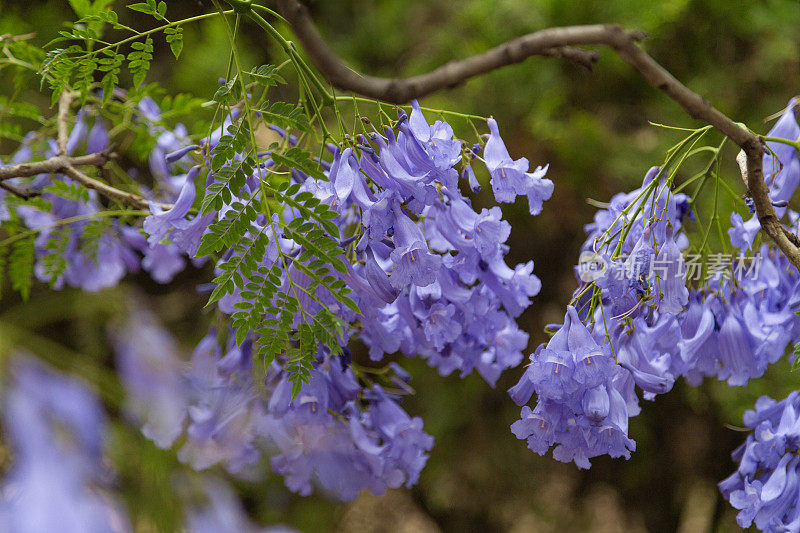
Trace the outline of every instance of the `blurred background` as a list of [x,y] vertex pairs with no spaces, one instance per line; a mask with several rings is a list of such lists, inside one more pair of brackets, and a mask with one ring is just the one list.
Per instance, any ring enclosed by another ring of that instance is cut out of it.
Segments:
[[[282,522],[303,531],[735,531],[735,510],[720,498],[715,485],[735,469],[729,454],[746,436],[730,427],[740,425],[742,414],[763,393],[780,399],[800,384],[800,374],[790,373],[786,360],[772,367],[764,377],[741,389],[710,381],[695,389],[679,381],[672,392],[644,405],[642,414],[631,420],[630,435],[638,444],[630,461],[597,458],[588,472],[533,454],[508,429],[520,413],[505,391],[519,379],[521,368],[506,372],[493,390],[478,376],[441,378],[422,361],[404,359],[417,393],[404,404],[410,414],[422,417],[436,443],[418,486],[377,497],[367,494],[346,505],[319,496],[300,498],[286,490],[280,477],[267,474],[268,482],[235,481],[250,514],[263,524]],[[800,7],[796,0],[733,2],[727,0],[621,1],[553,0],[460,0],[326,0],[307,3],[325,38],[354,68],[374,75],[399,76],[416,74],[544,27],[609,22],[646,31],[650,36],[643,47],[678,78],[730,116],[763,133],[770,128],[764,119],[782,109],[800,89]],[[510,263],[533,261],[544,288],[520,321],[530,336],[530,350],[545,340],[544,324],[560,321],[575,284],[572,268],[594,210],[587,199],[605,202],[615,193],[636,188],[649,167],[663,162],[666,150],[680,139],[675,133],[649,125],[649,121],[686,127],[698,125],[609,50],[600,50],[602,57],[592,73],[556,59],[533,58],[425,99],[423,105],[496,118],[513,157],[527,157],[533,165],[549,164],[556,191],[540,216],[530,218],[525,201],[502,209],[512,224]],[[6,293],[0,303],[0,348],[23,344],[38,352],[57,352],[58,365],[78,375],[94,366],[113,368],[113,356],[107,342],[107,329],[132,297],[146,301],[189,351],[204,333],[210,316],[199,312],[205,302],[194,287],[210,279],[210,269],[186,270],[174,283],[161,287],[144,276],[127,278],[118,288],[94,295],[36,287],[28,304]],[[117,423],[108,443],[131,514],[138,518],[143,530],[174,531],[178,502],[171,494],[172,472],[179,464],[173,453],[156,449],[133,429]],[[177,64],[162,39],[156,39],[156,59],[147,81],[158,81],[170,93],[188,92],[209,99],[227,65],[229,46],[222,24],[213,20],[185,27],[185,54]],[[74,14],[66,1],[0,1],[0,34],[36,32],[35,43],[47,43]],[[272,62],[277,49],[256,27],[243,27],[244,63],[255,65]],[[209,0],[168,1],[171,18],[186,17],[213,9]],[[26,100],[47,107],[49,95],[38,92],[38,83],[18,87],[0,78],[0,95],[19,90]],[[734,163],[735,150],[729,149],[722,168],[734,190],[745,192]],[[117,5],[127,24],[148,28],[149,19]],[[458,134],[474,137],[466,123],[452,122]],[[0,465],[8,462],[8,454],[0,448]],[[489,205],[489,198],[478,195],[477,205]],[[14,146],[4,142],[3,155]]]

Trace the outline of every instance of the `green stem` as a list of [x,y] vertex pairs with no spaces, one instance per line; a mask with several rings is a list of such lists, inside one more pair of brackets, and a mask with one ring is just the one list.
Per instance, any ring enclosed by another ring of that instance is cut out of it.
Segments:
[[334,103],[334,98],[327,90],[322,82],[305,62],[295,49],[291,42],[284,38],[282,34],[257,13],[251,11],[246,15],[260,26],[274,39],[275,39],[302,72],[302,75],[308,78],[313,86],[321,93],[323,100],[323,105],[330,105]]
[[784,144],[791,146],[800,154],[800,138],[796,141],[791,141],[791,140],[778,137],[768,137],[764,136],[766,137],[762,137],[764,141],[770,142],[774,142]]
[[168,28],[185,24],[221,15],[234,13],[233,9],[224,11],[208,13],[173,22],[139,33],[136,35],[125,39],[88,53],[87,55],[93,55],[108,49],[122,45],[148,35],[162,31]]
[[148,216],[152,214],[150,211],[138,210],[111,210],[107,211],[102,211],[86,215],[76,216],[58,220],[54,222],[32,229],[20,233],[12,236],[0,242],[0,247],[6,246],[16,241],[36,234],[43,230],[68,224],[96,218],[101,218],[130,215],[135,216]]
[[[289,266],[288,261],[280,245],[280,240],[273,220],[269,202],[265,201],[263,203],[269,226],[280,258],[284,268],[290,288],[294,293],[295,299],[299,300],[299,296],[297,292],[296,286],[289,272]],[[232,49],[232,53],[234,58],[234,62],[239,78],[242,79],[242,70],[237,49],[235,36],[226,17],[222,16]],[[244,113],[244,117],[250,134],[253,151],[257,152],[258,149],[254,131],[251,110],[246,94],[243,101]],[[264,179],[260,165],[256,165],[259,176],[259,186],[263,197],[266,198],[266,193]],[[221,7],[218,0],[212,0],[217,9],[221,11]],[[303,313],[307,312],[300,306],[300,320],[303,321]],[[260,231],[263,232],[266,226]]]
[[244,14],[249,13],[252,9],[253,5],[252,0],[224,0],[234,8],[234,11],[238,14]]
[[[419,106],[421,110],[436,113],[444,114],[459,117],[470,120],[474,120],[487,121],[486,117],[452,111],[437,109],[423,106]],[[354,96],[337,96],[333,99],[337,101],[353,101],[353,100],[364,103],[377,104],[376,100],[352,95]],[[409,105],[399,105],[397,107],[409,110],[413,107]]]
[[277,12],[264,6],[257,4],[253,4],[252,7],[254,9],[258,9],[276,18],[285,23],[287,22],[285,18]]

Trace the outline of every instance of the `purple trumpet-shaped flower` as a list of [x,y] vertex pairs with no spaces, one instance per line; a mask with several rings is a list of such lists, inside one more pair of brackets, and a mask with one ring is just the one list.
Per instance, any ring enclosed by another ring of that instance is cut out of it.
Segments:
[[683,257],[673,237],[673,227],[670,223],[667,228],[666,235],[666,241],[661,248],[656,259],[656,274],[659,278],[662,297],[658,306],[659,312],[678,315],[688,303],[688,290],[686,286],[686,274]]
[[442,260],[440,256],[431,253],[421,230],[418,225],[402,212],[397,206],[394,210],[394,236],[395,248],[390,255],[393,265],[390,280],[391,285],[398,290],[409,284],[425,286],[434,282]]
[[144,221],[143,227],[148,236],[148,243],[152,246],[157,244],[168,235],[178,222],[184,220],[194,202],[195,196],[195,187],[194,180],[199,174],[200,170],[200,166],[194,166],[189,172],[186,177],[178,198],[172,208],[168,210],[164,210],[156,204],[152,203],[150,208],[152,215],[148,216]]
[[174,163],[178,161],[184,157],[191,152],[199,149],[201,147],[196,144],[192,144],[179,149],[169,153],[165,155],[165,159],[167,163]]
[[751,248],[755,236],[761,228],[759,223],[757,217],[753,217],[745,222],[740,214],[734,212],[731,215],[731,221],[732,227],[727,231],[730,237],[730,241],[733,247],[743,250],[747,250]]
[[732,386],[746,385],[749,378],[761,374],[756,367],[758,363],[755,357],[751,338],[741,321],[733,312],[729,312],[722,322],[718,336],[719,349],[723,365],[719,375],[720,379],[727,377],[728,384]]
[[464,170],[464,177],[468,180],[468,184],[471,191],[475,193],[480,192],[481,186],[477,179],[474,171],[471,166],[467,166]]
[[363,209],[369,209],[375,203],[376,199],[367,186],[360,170],[358,160],[352,149],[348,148],[335,156],[329,175],[337,199],[336,206],[343,207],[350,198]]
[[390,282],[390,278],[378,264],[371,247],[367,247],[364,254],[366,280],[380,299],[387,303],[392,303],[397,299],[399,292]]
[[800,398],[796,391],[780,402],[762,396],[756,403],[756,409],[747,411],[744,417],[745,424],[755,430],[733,454],[734,460],[740,463],[738,469],[731,476],[719,483],[720,492],[738,510],[737,521],[741,527],[749,527],[753,524],[762,531],[795,531],[800,525],[800,515],[795,504],[799,495],[800,465],[797,455],[800,442]]
[[610,401],[608,393],[604,385],[587,390],[582,399],[582,407],[585,414],[589,421],[595,424],[601,423],[608,415],[610,407]]
[[556,435],[555,430],[561,422],[562,414],[560,407],[555,404],[550,404],[546,400],[538,403],[535,410],[526,405],[521,410],[521,419],[511,424],[511,430],[518,439],[527,439],[528,447],[540,455],[544,455],[555,442]]
[[149,245],[145,236],[138,229],[131,227],[123,227],[122,231],[125,242],[135,249],[143,253],[141,264],[142,268],[150,274],[153,280],[159,283],[169,283],[174,279],[175,275],[185,268],[186,262],[179,249],[174,244],[158,244],[154,246]]
[[494,207],[488,210],[484,208],[475,221],[473,235],[475,246],[480,253],[485,256],[489,256],[498,249],[498,246],[505,242],[510,235],[511,227],[507,221],[502,220],[502,213],[499,207]]
[[626,362],[620,362],[620,365],[631,373],[635,382],[643,391],[655,394],[662,394],[668,392],[672,387],[674,383],[674,377],[659,375],[638,369],[631,364]]
[[216,218],[216,212],[212,211],[204,215],[197,214],[192,220],[180,219],[174,221],[172,230],[169,237],[173,245],[190,257],[195,257],[201,243],[202,238],[209,226]]
[[517,195],[526,195],[529,201],[530,213],[535,216],[541,212],[543,202],[549,199],[552,195],[554,186],[552,181],[543,177],[547,171],[547,167],[539,167],[532,173],[528,173],[529,163],[526,158],[521,158],[515,161],[511,158],[505,145],[500,136],[498,125],[494,119],[489,119],[488,123],[491,134],[484,149],[484,160],[491,175],[491,183],[497,202],[513,202]]
[[183,431],[188,399],[186,383],[182,377],[182,362],[178,357],[176,344],[166,331],[160,328],[153,317],[141,311],[134,311],[131,319],[121,331],[114,330],[113,340],[116,347],[118,368],[128,394],[127,409],[142,424],[142,433],[160,448],[169,448]]
[[423,327],[426,336],[436,349],[442,349],[448,343],[455,341],[461,333],[461,325],[454,317],[456,310],[455,306],[451,304],[443,304],[438,302],[433,304],[427,312],[423,320]]
[[441,170],[450,169],[460,160],[461,144],[459,140],[453,138],[453,130],[447,122],[437,121],[431,126],[425,118],[417,100],[412,100],[412,111],[409,117],[409,126],[414,138],[424,147],[425,151],[429,154],[434,165]]

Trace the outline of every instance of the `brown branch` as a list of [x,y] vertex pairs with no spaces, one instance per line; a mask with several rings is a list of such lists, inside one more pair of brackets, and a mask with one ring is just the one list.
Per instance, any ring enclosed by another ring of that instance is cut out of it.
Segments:
[[71,105],[73,97],[72,93],[66,89],[62,93],[59,99],[57,122],[58,132],[58,155],[66,155],[66,150],[69,134],[69,109]]
[[[4,183],[4,180],[15,178],[58,173],[64,174],[88,188],[95,190],[103,196],[140,209],[149,209],[150,202],[140,195],[123,191],[98,180],[90,177],[75,167],[82,166],[93,166],[101,169],[115,155],[107,152],[100,152],[81,156],[74,157],[63,155],[59,155],[40,161],[0,167],[0,187],[16,194],[12,189],[22,191]],[[152,202],[163,209],[170,209],[172,204]],[[29,197],[36,195],[32,192]],[[17,196],[24,197],[17,193]]]
[[426,74],[404,79],[379,78],[358,73],[346,64],[327,44],[321,36],[304,6],[296,0],[278,0],[279,11],[289,24],[313,63],[333,86],[338,88],[390,103],[405,104],[411,99],[419,98],[442,89],[462,85],[467,79],[481,75],[505,66],[521,62],[533,55],[555,56],[568,59],[588,68],[599,58],[595,52],[568,47],[560,29],[546,30],[518,38],[484,52],[461,61],[446,64]]
[[[0,167],[0,187],[22,198],[27,199],[39,193],[19,189],[3,182],[8,179],[58,173],[65,174],[75,181],[90,189],[94,190],[106,197],[126,205],[141,209],[148,209],[151,203],[141,195],[123,191],[91,177],[75,167],[82,166],[93,166],[101,169],[114,155],[108,152],[101,152],[75,157],[67,155],[67,144],[69,136],[69,111],[74,94],[67,90],[60,95],[57,119],[58,155],[42,161],[32,162]],[[164,209],[170,209],[172,204],[152,202]]]
[[791,243],[797,247],[800,247],[800,237],[796,234],[792,232],[784,226],[781,226],[782,232]]
[[404,79],[391,79],[362,75],[351,69],[327,44],[320,35],[306,9],[298,0],[278,0],[279,12],[287,21],[313,63],[332,85],[340,89],[392,103],[401,104],[439,90],[459,85],[468,79],[508,65],[521,62],[533,55],[556,55],[555,50],[561,50],[560,55],[576,53],[573,46],[600,45],[612,48],[621,58],[632,66],[654,87],[660,90],[681,106],[692,117],[710,124],[740,147],[746,156],[747,186],[762,228],[794,265],[800,269],[800,250],[787,237],[770,201],[767,187],[762,174],[763,142],[755,135],[716,109],[703,98],[686,87],[637,45],[646,36],[641,32],[628,32],[615,25],[596,25],[549,28],[514,39],[480,54],[442,66],[428,73]]
[[595,51],[582,49],[569,46],[557,47],[540,51],[538,55],[549,57],[554,57],[564,59],[584,68],[589,71],[593,71],[593,65],[599,61],[600,55]]
[[141,209],[148,209],[152,203],[166,210],[171,209],[174,205],[157,202],[151,202],[140,195],[123,191],[91,177],[76,168],[78,166],[93,166],[101,169],[113,157],[112,153],[105,151],[81,156],[71,157],[66,154],[66,148],[69,135],[69,111],[74,95],[66,89],[60,96],[59,101],[57,121],[58,135],[58,155],[42,161],[32,162],[0,167],[0,187],[24,199],[39,195],[37,191],[23,190],[3,182],[13,178],[28,177],[44,174],[62,173],[86,187],[94,190],[106,197],[126,205]]
[[27,189],[18,188],[9,184],[4,182],[0,182],[0,188],[5,190],[18,197],[24,200],[27,200],[40,195],[40,192]]
[[[96,179],[92,178],[70,165],[66,165],[61,171],[75,181],[90,189],[95,190],[102,195],[126,205],[142,209],[148,209],[151,203],[143,197],[139,195],[122,191]],[[172,204],[167,204],[156,202],[151,202],[166,210],[173,208]]]
[[62,173],[67,166],[83,166],[87,165],[102,168],[113,156],[113,154],[102,152],[87,155],[74,157],[62,155],[55,156],[45,160],[18,164],[0,167],[0,182],[7,179],[22,177],[29,177],[41,174],[56,173]]

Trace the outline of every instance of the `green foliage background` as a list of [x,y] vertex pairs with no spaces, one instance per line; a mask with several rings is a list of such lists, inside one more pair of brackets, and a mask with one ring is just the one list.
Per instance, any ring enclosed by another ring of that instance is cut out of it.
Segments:
[[[334,504],[323,497],[299,498],[289,494],[275,475],[266,483],[237,482],[249,510],[264,523],[284,522],[305,531],[347,530],[550,531],[580,530],[613,531],[735,530],[734,510],[719,498],[714,484],[734,470],[728,455],[745,436],[724,426],[740,424],[743,411],[762,393],[780,397],[800,384],[800,377],[781,362],[747,388],[734,389],[715,382],[693,389],[680,382],[673,392],[643,406],[643,413],[632,420],[630,432],[639,447],[629,462],[600,458],[587,473],[532,454],[507,429],[519,413],[504,391],[518,379],[521,369],[508,372],[492,390],[478,376],[441,378],[419,360],[403,362],[411,369],[417,394],[407,404],[410,414],[422,416],[437,442],[418,486],[379,498],[366,496],[349,505]],[[744,3],[725,0],[664,1],[490,0],[328,0],[309,3],[325,39],[355,68],[375,75],[413,75],[546,26],[611,22],[650,33],[645,48],[673,74],[733,118],[765,133],[764,118],[781,109],[800,88],[800,7],[796,0],[770,0]],[[543,324],[559,321],[574,285],[571,268],[594,210],[585,199],[608,200],[613,193],[637,187],[648,168],[659,163],[677,138],[647,121],[693,127],[698,125],[607,49],[592,74],[556,59],[534,58],[426,99],[426,105],[497,118],[512,155],[551,165],[548,175],[557,185],[541,216],[530,218],[524,205],[503,207],[512,224],[510,261],[534,260],[544,288],[522,320],[534,346],[544,340]],[[51,355],[53,363],[81,375],[95,364],[113,366],[105,331],[134,293],[154,308],[188,348],[199,339],[198,314],[205,301],[193,288],[211,273],[207,270],[187,272],[166,288],[140,278],[130,278],[120,288],[93,295],[35,287],[28,305],[10,298],[0,301],[0,353],[20,344]],[[109,441],[128,501],[142,531],[176,529],[179,503],[173,495],[175,456],[155,449],[135,432],[120,423]],[[185,28],[183,57],[176,63],[163,39],[157,39],[154,64],[147,81],[159,81],[169,93],[186,92],[210,99],[227,64],[229,47],[222,23],[215,19]],[[45,43],[74,15],[67,1],[0,2],[0,34],[37,32],[37,43]],[[268,62],[274,46],[256,27],[246,27],[242,62],[251,66]],[[47,107],[49,96],[0,74],[0,94],[20,93],[24,100]],[[209,0],[169,2],[170,15],[187,17],[213,8]],[[723,168],[729,184],[743,194],[730,149]],[[150,24],[146,16],[125,13],[135,26]],[[1,153],[8,154],[14,145],[4,141]],[[489,204],[489,197],[479,196],[478,204]]]

